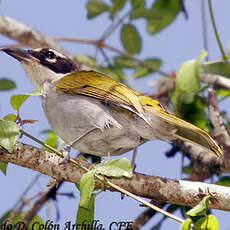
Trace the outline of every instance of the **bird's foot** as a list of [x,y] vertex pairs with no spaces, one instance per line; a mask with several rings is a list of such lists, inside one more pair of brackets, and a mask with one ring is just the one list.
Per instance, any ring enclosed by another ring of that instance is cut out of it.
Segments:
[[70,159],[70,151],[71,145],[69,143],[65,143],[67,144],[64,144],[58,148],[58,152],[59,150],[63,155],[63,159],[60,163],[60,164],[64,164],[68,162]]

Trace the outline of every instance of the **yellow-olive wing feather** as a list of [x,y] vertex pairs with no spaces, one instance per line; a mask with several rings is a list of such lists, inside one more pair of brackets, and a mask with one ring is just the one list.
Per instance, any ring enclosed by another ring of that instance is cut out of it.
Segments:
[[[58,93],[62,93],[83,95],[93,97],[101,100],[105,102],[111,103],[125,108],[130,110],[134,112],[144,119],[150,126],[151,124],[145,116],[144,110],[142,105],[140,102],[139,97],[140,93],[117,81],[99,72],[91,71],[86,71],[78,71],[67,75],[61,79],[58,83],[56,87]],[[157,103],[159,102],[154,99],[152,103],[156,102]]]

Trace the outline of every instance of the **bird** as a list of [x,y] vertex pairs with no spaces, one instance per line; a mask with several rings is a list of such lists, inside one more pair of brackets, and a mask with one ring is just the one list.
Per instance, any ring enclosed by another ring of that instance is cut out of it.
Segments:
[[69,57],[51,48],[21,49],[8,47],[0,49],[21,62],[25,69],[26,73],[36,88],[42,89],[42,106],[47,119],[51,127],[62,140],[70,146],[82,152],[98,156],[113,155],[120,155],[138,147],[148,141],[157,139],[169,142],[176,140],[186,141],[199,146],[204,150],[219,156],[223,155],[222,150],[207,132],[167,111],[159,101],[145,94],[141,93],[122,83],[113,79],[101,72],[92,69],[74,61]]

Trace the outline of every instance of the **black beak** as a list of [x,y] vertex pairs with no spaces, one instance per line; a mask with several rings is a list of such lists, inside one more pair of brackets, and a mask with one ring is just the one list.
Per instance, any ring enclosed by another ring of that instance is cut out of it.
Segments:
[[32,61],[33,56],[26,50],[13,48],[2,48],[1,50],[8,54],[16,59],[21,62],[28,62]]

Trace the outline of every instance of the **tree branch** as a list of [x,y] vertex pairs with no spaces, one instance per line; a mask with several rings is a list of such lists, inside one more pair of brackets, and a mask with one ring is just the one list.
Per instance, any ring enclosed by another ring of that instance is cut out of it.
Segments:
[[210,84],[212,84],[216,86],[223,87],[227,89],[230,89],[230,79],[220,75],[216,75],[207,73],[200,73],[200,80],[205,83]]
[[209,101],[208,106],[210,117],[210,119],[215,129],[217,134],[220,138],[218,138],[220,143],[222,144],[224,149],[229,149],[230,145],[230,138],[228,130],[225,125],[222,117],[219,112],[218,107],[216,95],[215,89],[209,88]]
[[[108,179],[113,183],[139,196],[158,200],[164,202],[189,206],[195,206],[204,196],[208,194],[212,195],[211,203],[209,207],[212,208],[230,211],[230,188],[211,184],[181,180],[175,180],[154,176],[150,176],[138,173],[135,173],[132,179],[123,178],[117,179]],[[0,149],[0,160],[10,162],[25,167],[30,168],[52,177],[59,181],[64,180],[75,183],[79,183],[81,176],[85,173],[85,171],[70,163],[60,164],[63,159],[54,154],[26,144],[17,143],[14,152],[10,155],[5,149]],[[104,188],[111,191],[116,191],[109,186],[105,186],[103,182],[96,181],[96,189]],[[91,167],[89,163],[80,161],[78,158],[77,161],[87,167]]]
[[57,50],[63,53],[67,54],[67,52],[62,48],[52,39],[40,33],[32,28],[21,23],[9,17],[4,16],[0,16],[0,33],[12,39],[16,40],[23,45],[31,46],[32,48],[49,47]]
[[24,227],[26,230],[28,226],[31,221],[38,212],[43,205],[50,199],[56,199],[56,193],[60,186],[60,185],[62,182],[57,185],[56,181],[55,183],[54,181],[46,190],[42,192],[38,200],[33,204],[29,210],[27,210],[25,214],[21,220],[25,225]]

